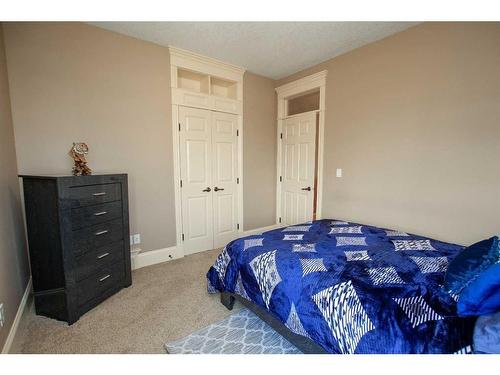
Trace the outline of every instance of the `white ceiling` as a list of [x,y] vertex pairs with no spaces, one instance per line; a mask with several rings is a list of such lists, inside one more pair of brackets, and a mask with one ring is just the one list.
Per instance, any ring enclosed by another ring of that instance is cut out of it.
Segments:
[[96,26],[166,46],[170,45],[195,52],[241,66],[254,73],[274,79],[279,79],[364,45],[409,28],[418,23],[412,22],[93,22],[92,25]]

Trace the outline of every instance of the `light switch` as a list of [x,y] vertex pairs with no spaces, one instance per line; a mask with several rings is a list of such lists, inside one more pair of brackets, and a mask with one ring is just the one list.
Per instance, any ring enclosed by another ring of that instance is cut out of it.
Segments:
[[336,177],[341,178],[342,176],[342,170],[341,168],[337,168],[336,171]]

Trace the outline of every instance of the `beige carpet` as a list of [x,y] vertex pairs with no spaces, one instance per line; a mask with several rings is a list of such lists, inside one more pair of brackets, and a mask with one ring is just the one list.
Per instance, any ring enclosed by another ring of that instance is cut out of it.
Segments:
[[[205,275],[218,254],[218,249],[206,252],[192,255],[176,260],[132,271],[133,285],[119,292],[80,318],[78,322],[69,327],[66,323],[34,315],[32,310],[23,317],[11,350],[14,353],[166,353],[163,346],[166,342],[181,338],[196,330],[220,320],[232,313],[219,302],[219,295],[207,295]],[[237,303],[233,311],[237,311],[242,306]]]

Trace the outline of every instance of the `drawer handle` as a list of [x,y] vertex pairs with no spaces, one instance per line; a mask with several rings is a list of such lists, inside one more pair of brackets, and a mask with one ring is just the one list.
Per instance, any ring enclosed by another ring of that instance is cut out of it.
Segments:
[[101,259],[106,257],[111,254],[108,253],[110,252],[107,252],[102,254],[98,256],[97,255],[97,259]]
[[102,196],[106,195],[106,192],[100,192],[96,193],[93,193],[93,196]]
[[103,212],[98,212],[94,213],[94,216],[99,216],[107,214],[107,211],[101,211]]
[[101,230],[103,231],[96,232],[95,235],[98,236],[108,233],[108,230]]
[[102,282],[111,277],[111,275],[109,274],[99,279],[99,282]]

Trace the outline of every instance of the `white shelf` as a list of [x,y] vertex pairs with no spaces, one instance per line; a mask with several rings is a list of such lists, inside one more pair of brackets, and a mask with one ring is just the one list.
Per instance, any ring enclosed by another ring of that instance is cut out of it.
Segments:
[[242,83],[228,79],[218,77],[179,67],[173,67],[173,103],[193,107],[209,109],[222,112],[238,114],[242,114],[241,87]]
[[224,98],[233,99],[237,99],[237,82],[230,81],[222,79],[215,77],[210,77],[210,89],[211,87],[210,93],[213,95]]
[[197,93],[203,93],[208,94],[210,91],[210,76],[200,73],[182,69],[177,69],[177,82],[178,88],[185,90],[190,91]]

